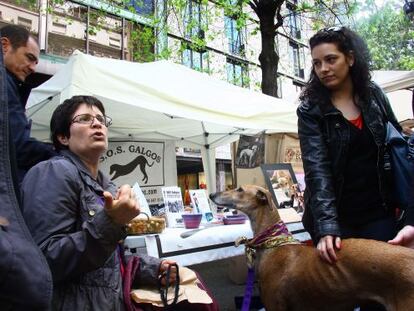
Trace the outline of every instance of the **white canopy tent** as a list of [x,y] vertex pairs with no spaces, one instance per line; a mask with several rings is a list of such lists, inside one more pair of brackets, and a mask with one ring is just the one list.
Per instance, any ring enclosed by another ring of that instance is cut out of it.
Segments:
[[394,112],[399,122],[409,119],[413,119],[413,109],[412,102],[413,94],[412,90],[414,87],[414,71],[373,71],[373,80],[380,85],[387,94]]
[[297,132],[296,106],[291,103],[232,85],[203,73],[192,70],[184,66],[165,61],[149,63],[134,63],[125,61],[91,56],[75,51],[67,63],[49,80],[32,91],[28,101],[28,117],[32,119],[32,136],[45,141],[49,138],[49,124],[52,113],[57,105],[73,95],[93,95],[103,101],[107,114],[113,118],[113,124],[110,129],[110,139],[119,138],[167,140],[175,140],[177,145],[194,147],[202,149],[203,164],[209,189],[215,189],[215,147],[237,140],[240,134],[252,134],[264,130],[268,132]]

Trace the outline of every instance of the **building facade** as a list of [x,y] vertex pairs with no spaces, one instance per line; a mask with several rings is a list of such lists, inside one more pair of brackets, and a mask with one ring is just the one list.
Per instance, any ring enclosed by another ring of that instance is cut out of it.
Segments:
[[[199,0],[177,1],[145,0],[131,0],[126,7],[123,0],[106,2],[95,0],[58,1],[38,0],[0,0],[0,27],[6,24],[19,24],[29,29],[38,39],[41,51],[40,62],[36,73],[28,80],[34,87],[51,77],[76,49],[95,56],[106,57],[142,62],[166,58],[204,72],[234,84],[260,92],[261,72],[260,64],[258,60],[261,48],[261,41],[257,16],[247,7],[242,8],[247,17],[247,22],[241,25],[236,17],[219,6],[215,1]],[[282,13],[285,17],[283,26],[279,28],[276,37],[277,52],[280,58],[278,76],[278,96],[290,102],[296,101],[300,88],[304,85],[310,66],[309,50],[306,44],[308,35],[303,19],[293,11],[299,0],[286,0]],[[202,170],[201,160],[196,151],[180,149],[178,157],[189,155],[194,157],[200,170]],[[229,171],[229,159],[219,159],[218,168]],[[187,174],[188,166],[179,164],[178,169],[183,168],[182,174]],[[202,183],[197,176],[197,184]],[[176,7],[170,4],[176,1]],[[195,173],[193,168],[188,173]]]
[[[161,58],[168,58],[197,70],[205,71],[214,76],[240,86],[260,91],[261,70],[258,59],[261,47],[260,34],[257,30],[258,24],[257,16],[247,7],[243,8],[249,19],[245,25],[239,26],[236,18],[229,15],[213,1],[187,0],[179,12],[170,6],[166,6],[167,1],[153,0],[132,0],[127,8],[117,7],[104,1],[90,0],[65,1],[48,7],[49,0],[1,0],[0,5],[0,24],[18,24],[28,28],[38,38],[41,50],[41,62],[37,72],[47,75],[54,75],[60,63],[64,63],[75,49],[91,55],[137,61],[149,61]],[[276,37],[277,52],[280,58],[278,75],[279,89],[279,97],[292,101],[296,99],[300,87],[304,85],[310,64],[308,48],[306,44],[308,35],[303,18],[294,12],[297,0],[287,0],[282,13],[285,17],[283,26],[279,28]],[[194,48],[198,39],[205,43],[202,48]],[[154,23],[153,14],[165,22]],[[149,37],[155,38],[152,42]]]

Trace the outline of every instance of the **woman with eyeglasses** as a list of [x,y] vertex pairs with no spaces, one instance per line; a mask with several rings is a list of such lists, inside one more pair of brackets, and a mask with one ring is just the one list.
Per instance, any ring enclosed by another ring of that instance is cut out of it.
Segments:
[[[52,272],[54,286],[52,310],[93,310],[106,311],[125,310],[121,274],[126,272],[122,264],[122,246],[118,243],[126,237],[125,225],[140,213],[139,205],[130,186],[124,185],[118,189],[99,169],[99,159],[108,147],[108,130],[111,120],[106,114],[102,103],[93,96],[74,96],[57,107],[52,116],[51,123],[51,138],[60,155],[37,165],[28,172],[22,185],[23,214],[30,231],[46,257]],[[174,284],[176,273],[176,268],[168,269],[175,262],[146,256],[140,256],[138,271],[133,277],[133,288],[143,285],[157,285],[159,280],[165,285],[165,277],[167,270],[170,277],[168,281]],[[213,304],[200,307],[195,306],[194,310],[216,310]]]
[[[385,119],[389,119],[397,129],[401,129],[393,113],[387,98],[381,89],[371,81],[370,68],[370,56],[365,42],[354,32],[345,27],[319,30],[309,41],[313,65],[310,78],[300,97],[301,102],[297,110],[299,135],[306,181],[305,202],[305,211],[303,217],[304,226],[310,233],[321,257],[329,263],[336,262],[336,251],[341,249],[341,239],[354,237],[387,241],[395,236],[397,229],[394,204],[391,195],[391,189],[384,166]],[[385,118],[383,110],[388,114]]]

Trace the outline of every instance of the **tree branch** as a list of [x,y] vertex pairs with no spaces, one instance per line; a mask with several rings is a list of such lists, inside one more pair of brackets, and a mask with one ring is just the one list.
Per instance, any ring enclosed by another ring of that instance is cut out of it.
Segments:
[[258,0],[252,0],[248,2],[249,5],[256,14],[258,16],[259,16],[258,11]]
[[276,16],[277,22],[274,26],[274,30],[276,31],[279,27],[283,25],[283,16],[281,14],[281,4],[276,10]]
[[324,6],[328,11],[332,13],[334,17],[338,19],[341,25],[343,25],[343,23],[340,18],[338,14],[327,4],[322,0],[317,1]]

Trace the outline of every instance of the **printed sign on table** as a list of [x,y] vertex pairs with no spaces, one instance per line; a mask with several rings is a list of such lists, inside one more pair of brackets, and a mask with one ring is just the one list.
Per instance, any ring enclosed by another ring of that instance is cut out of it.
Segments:
[[192,204],[193,204],[193,213],[202,213],[203,215],[202,222],[208,222],[212,220],[213,216],[209,203],[206,191],[203,189],[199,189],[195,190],[189,190]]
[[179,227],[183,225],[181,214],[184,212],[184,205],[182,199],[181,191],[180,187],[174,187],[162,187],[162,193],[164,201],[167,219],[167,223],[168,227]]
[[[151,212],[147,201],[138,183],[135,183],[132,189],[134,191],[135,195],[138,200],[140,207],[140,212],[143,213],[148,214],[146,215],[151,216]],[[144,216],[143,214],[142,216]]]

